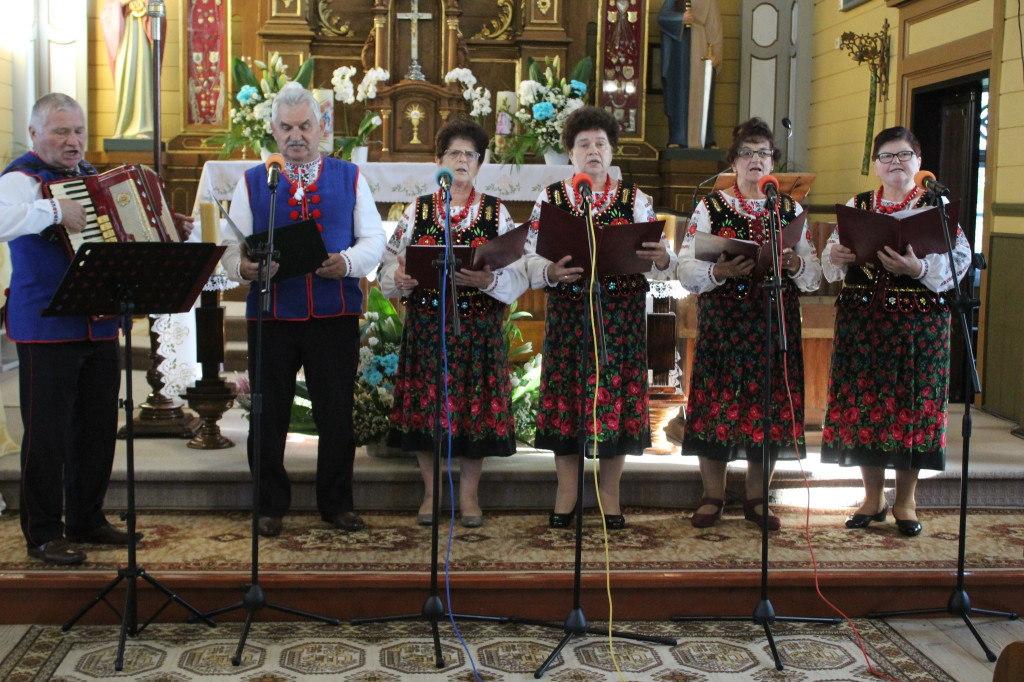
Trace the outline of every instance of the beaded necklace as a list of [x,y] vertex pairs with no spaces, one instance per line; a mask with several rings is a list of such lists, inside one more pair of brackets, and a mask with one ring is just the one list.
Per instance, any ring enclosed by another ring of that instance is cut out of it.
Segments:
[[[470,209],[474,202],[475,196],[475,187],[471,187],[470,195],[465,205],[461,211],[452,216],[451,225],[454,227],[460,225],[469,213]],[[439,190],[435,195],[435,208],[439,223],[443,226],[445,220],[444,197],[443,190]]]
[[[608,208],[615,195],[616,182],[609,178],[607,181],[605,190],[599,194],[595,194],[592,204],[594,213],[599,214]],[[577,208],[581,205],[583,198],[573,186],[573,202]]]
[[874,201],[874,211],[880,213],[891,214],[905,209],[916,195],[918,191],[918,187],[914,186],[904,199],[901,202],[888,205],[882,205],[882,196],[884,187],[882,186],[875,192]]
[[738,201],[743,212],[752,219],[756,219],[768,213],[768,209],[764,208],[758,210],[754,204],[745,198],[740,189],[738,183],[734,182],[733,190],[735,197]]

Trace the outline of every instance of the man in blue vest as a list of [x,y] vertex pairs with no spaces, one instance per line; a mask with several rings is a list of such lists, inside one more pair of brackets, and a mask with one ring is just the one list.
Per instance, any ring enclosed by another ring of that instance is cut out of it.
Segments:
[[69,542],[126,545],[129,534],[108,524],[102,508],[114,458],[120,383],[118,319],[97,322],[87,317],[41,317],[71,261],[57,234],[60,225],[70,233],[80,233],[86,225],[85,209],[73,200],[42,199],[42,185],[53,180],[97,172],[83,159],[87,135],[84,111],[72,97],[54,92],[41,98],[32,109],[29,128],[34,150],[19,157],[0,174],[0,241],[9,241],[13,271],[5,318],[9,338],[16,342],[19,361],[20,405],[24,431],[21,454],[21,525],[30,556],[51,564],[72,565],[85,561],[87,554]]
[[[254,438],[261,438],[260,491],[258,529],[261,536],[278,536],[291,501],[290,481],[284,466],[284,453],[297,373],[303,367],[319,437],[316,482],[317,507],[324,521],[349,533],[366,527],[354,510],[352,479],[355,448],[352,423],[353,395],[359,343],[359,322],[363,298],[359,280],[378,266],[385,244],[385,234],[368,185],[354,164],[320,155],[320,108],[310,92],[295,83],[287,83],[276,96],[272,106],[272,132],[285,161],[277,190],[275,228],[308,219],[315,220],[329,256],[314,273],[284,279],[270,284],[270,312],[264,314],[261,374],[263,409],[259,435],[250,426],[248,450],[251,469]],[[268,231],[270,203],[267,168],[261,164],[246,171],[233,196],[230,214],[243,236]],[[222,261],[229,275],[240,281],[255,281],[259,266],[232,234],[223,240],[229,247]],[[254,374],[258,287],[252,283],[247,300],[250,377]],[[277,263],[271,264],[271,276],[277,272]]]

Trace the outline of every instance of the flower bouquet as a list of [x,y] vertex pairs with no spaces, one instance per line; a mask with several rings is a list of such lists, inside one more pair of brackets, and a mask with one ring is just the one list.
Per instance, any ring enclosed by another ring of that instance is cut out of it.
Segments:
[[367,146],[369,135],[383,123],[379,114],[367,108],[362,119],[356,129],[356,134],[352,136],[347,107],[357,101],[367,103],[376,97],[378,84],[387,81],[390,76],[387,70],[380,68],[374,68],[367,71],[358,87],[354,87],[351,78],[356,74],[356,68],[349,66],[341,66],[333,72],[332,82],[336,101],[342,102],[345,135],[335,141],[334,155],[347,160],[351,159],[353,148]]
[[473,120],[482,125],[482,119],[492,113],[491,98],[490,90],[481,86],[476,87],[477,79],[469,68],[456,68],[446,74],[444,79],[446,83],[457,83],[463,88],[463,96],[469,104],[470,108],[469,115]]
[[[232,67],[233,79],[238,89],[235,95],[236,105],[230,109],[231,128],[227,132],[207,138],[203,144],[208,146],[221,145],[221,158],[226,158],[241,148],[244,158],[246,150],[251,150],[258,156],[264,147],[273,152],[279,151],[272,136],[271,121],[273,99],[284,84],[292,80],[287,74],[287,66],[281,59],[279,53],[272,52],[267,63],[253,61],[263,74],[258,80],[253,71],[243,59],[234,57]],[[310,59],[301,64],[293,79],[307,89],[313,76],[314,58]]]
[[542,73],[540,67],[531,57],[527,61],[527,72],[530,79],[520,82],[518,90],[518,109],[511,113],[518,124],[519,132],[509,135],[500,155],[500,160],[504,163],[522,164],[527,154],[542,154],[549,149],[563,154],[561,136],[565,121],[569,114],[583,106],[593,62],[587,57],[577,63],[568,82],[565,78],[556,81],[555,74],[559,67],[558,57],[551,62],[545,61],[545,69]]

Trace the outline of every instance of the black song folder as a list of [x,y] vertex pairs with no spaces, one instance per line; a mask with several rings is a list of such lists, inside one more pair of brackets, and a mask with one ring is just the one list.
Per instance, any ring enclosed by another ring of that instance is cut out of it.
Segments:
[[[328,254],[315,221],[311,219],[276,228],[274,232],[274,250],[280,255],[274,259],[279,265],[278,270],[272,281],[280,280],[311,273],[320,268],[328,258]],[[268,232],[259,232],[246,238],[246,244],[250,252],[265,245],[269,236]]]

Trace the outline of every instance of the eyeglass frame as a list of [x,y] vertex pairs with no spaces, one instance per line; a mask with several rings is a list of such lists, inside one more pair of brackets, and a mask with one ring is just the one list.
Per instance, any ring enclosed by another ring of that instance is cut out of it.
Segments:
[[757,149],[741,148],[736,152],[737,158],[752,159],[755,154],[762,159],[773,159],[775,152],[774,148],[762,149]]
[[[892,164],[894,160],[899,159],[900,163],[904,163],[908,162],[918,154],[913,150],[902,150],[898,152],[881,152],[875,156],[875,160],[885,164]],[[881,158],[884,156],[889,156],[888,160]],[[901,155],[908,155],[905,158]]]
[[478,161],[482,155],[478,152],[469,150],[449,149],[444,152],[443,157],[453,161],[457,161],[463,158],[469,161]]

